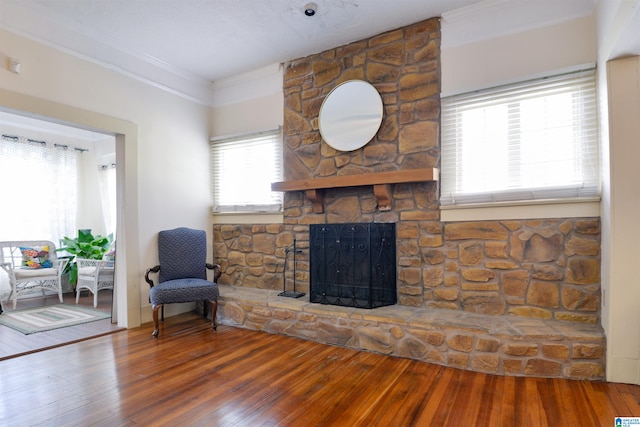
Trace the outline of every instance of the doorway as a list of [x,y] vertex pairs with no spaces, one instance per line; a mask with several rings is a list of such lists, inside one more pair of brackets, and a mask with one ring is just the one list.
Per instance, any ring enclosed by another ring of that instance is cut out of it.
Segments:
[[117,318],[118,326],[128,328],[140,326],[141,321],[140,286],[127,286],[128,282],[134,284],[138,283],[140,266],[138,219],[138,171],[137,167],[138,149],[138,127],[135,123],[76,107],[3,89],[0,89],[0,110],[11,113],[88,130],[114,135],[116,140],[117,184],[117,235],[116,248],[117,254],[115,274],[114,311],[114,322]]
[[[75,236],[78,228],[92,228],[96,234],[117,236],[117,200],[122,198],[118,195],[121,185],[116,185],[117,135],[57,123],[46,118],[31,117],[12,110],[6,111],[0,110],[0,129],[4,139],[12,139],[36,146],[48,144],[57,149],[72,150],[79,152],[77,189],[78,193],[74,231],[64,235]],[[116,275],[114,291],[102,291],[99,295],[99,308],[116,314],[108,323],[89,325],[59,335],[70,341],[81,339],[86,335],[99,335],[119,329],[115,299],[118,282]],[[7,226],[7,221],[0,221],[0,240],[24,240],[32,237],[22,237],[31,232],[39,233],[27,225],[33,224],[33,220],[23,224]],[[39,292],[19,301],[17,309],[59,303],[57,295],[41,297]],[[30,339],[40,342],[40,346],[48,347],[53,343],[59,344],[60,339],[53,330],[49,337],[43,337],[39,332],[37,340]],[[26,170],[21,173],[16,173],[16,179],[28,174],[27,183],[36,183],[40,173],[36,170]],[[33,185],[25,185],[25,180],[12,180],[8,183],[23,188],[26,193],[35,190]],[[37,199],[39,193],[52,191],[47,182],[42,182],[31,196]],[[5,300],[7,296],[8,280],[0,277],[0,296]],[[72,289],[66,288],[64,298],[66,304],[75,304],[75,295]],[[13,338],[14,347],[26,348],[24,342],[29,340]],[[64,236],[54,233],[45,237],[59,245],[59,238]],[[80,305],[85,305],[85,299],[93,301],[88,295],[81,294]],[[5,309],[10,311],[12,307],[5,304]],[[124,304],[126,307],[126,295],[123,295]],[[120,134],[120,143],[124,140]],[[38,348],[30,348],[32,352]],[[0,354],[0,358],[7,355]],[[102,202],[106,198],[107,203]]]

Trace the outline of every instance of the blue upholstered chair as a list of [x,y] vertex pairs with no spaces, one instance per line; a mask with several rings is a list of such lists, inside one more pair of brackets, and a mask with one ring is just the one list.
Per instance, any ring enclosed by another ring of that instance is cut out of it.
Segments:
[[[212,310],[211,326],[216,331],[217,300],[220,292],[216,283],[221,274],[221,266],[206,263],[206,233],[202,230],[196,230],[182,227],[171,230],[160,231],[158,235],[158,243],[159,265],[147,270],[145,274],[145,280],[150,286],[150,301],[152,306],[154,326],[153,336],[157,338],[159,332],[158,311],[162,308],[162,318],[164,322],[164,304],[203,301],[204,305],[204,315],[207,316],[207,301],[211,304]],[[152,273],[159,273],[157,286],[148,276]],[[207,268],[214,271],[213,281],[207,280]]]

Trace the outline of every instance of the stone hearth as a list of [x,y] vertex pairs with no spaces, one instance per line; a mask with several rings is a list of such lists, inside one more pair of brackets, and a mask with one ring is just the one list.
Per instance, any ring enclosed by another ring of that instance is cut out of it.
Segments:
[[467,313],[443,309],[430,309],[395,305],[371,309],[331,306],[310,303],[308,296],[297,299],[278,296],[276,291],[220,285],[218,323],[227,325],[302,338],[333,345],[412,359],[474,371],[515,376],[558,377],[580,379],[603,379],[605,362],[605,341],[602,327],[592,324],[580,324],[517,316],[498,316]]

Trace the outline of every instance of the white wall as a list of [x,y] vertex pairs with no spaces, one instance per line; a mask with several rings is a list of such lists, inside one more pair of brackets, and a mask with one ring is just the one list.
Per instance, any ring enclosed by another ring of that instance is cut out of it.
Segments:
[[447,48],[448,32],[446,21],[442,23],[442,38],[441,69],[442,97],[519,81],[528,78],[540,77],[554,71],[559,71],[585,64],[595,65],[597,59],[595,21],[593,17],[589,16],[545,27],[469,44]]
[[[284,104],[284,96],[281,90],[271,94],[248,100],[231,104],[221,107],[216,107],[211,109],[210,132],[212,137],[221,137],[246,133],[256,132],[274,129],[283,124]],[[282,75],[280,75],[280,87],[282,84]]]
[[22,74],[10,73],[5,65],[0,68],[0,108],[19,111],[28,114],[52,118],[56,121],[117,135],[119,192],[119,202],[117,287],[119,324],[131,327],[152,320],[148,299],[148,286],[143,279],[144,270],[157,263],[156,235],[159,230],[181,226],[209,229],[209,175],[208,160],[208,108],[81,59],[5,31],[0,31],[0,64],[6,64],[6,57],[18,57],[22,63]]
[[599,85],[603,184],[602,207],[602,284],[603,290],[602,313],[602,324],[607,334],[607,379],[611,381],[640,384],[640,334],[637,329],[640,322],[640,276],[637,269],[637,264],[640,254],[637,243],[640,238],[640,224],[637,220],[640,201],[637,190],[638,176],[637,161],[640,156],[637,140],[640,112],[640,82],[638,72],[639,57],[619,58],[634,50],[629,48],[637,39],[640,17],[640,0],[611,0],[598,3],[598,55],[600,65],[614,60],[601,69]]
[[638,221],[640,210],[640,195],[638,191],[640,151],[638,140],[640,133],[640,56],[611,60],[607,65],[609,134],[609,161],[610,171],[607,192],[606,216],[609,220],[607,224],[607,244],[603,248],[604,256],[603,282],[604,286],[603,323],[607,332],[607,380],[640,384],[640,271],[638,267],[640,260],[640,225]]

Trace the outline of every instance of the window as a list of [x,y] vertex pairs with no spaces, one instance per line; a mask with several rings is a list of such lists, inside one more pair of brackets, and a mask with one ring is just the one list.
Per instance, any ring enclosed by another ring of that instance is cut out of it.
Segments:
[[2,135],[0,142],[0,182],[4,183],[2,194],[3,207],[0,211],[0,235],[3,240],[50,240],[57,244],[62,236],[73,236],[76,232],[76,212],[78,208],[78,164],[81,160],[78,151],[71,147],[16,136]]
[[[79,152],[70,147],[16,136],[2,135],[0,139],[0,180],[3,184],[2,195],[3,203],[0,212],[0,239],[5,240],[49,240],[57,244],[62,236],[73,236],[76,232],[76,212],[78,204],[78,182],[77,165],[80,160]],[[5,299],[11,290],[7,274],[0,274],[0,300]]]
[[278,130],[219,140],[213,140],[211,144],[213,191],[213,211],[218,213],[233,212],[280,212],[282,208],[282,192],[271,192],[271,182],[282,181],[282,141],[280,128]]
[[441,206],[468,204],[597,197],[599,193],[599,152],[596,110],[595,70],[586,70],[442,99],[442,141]]

